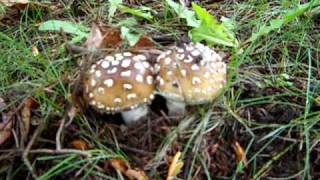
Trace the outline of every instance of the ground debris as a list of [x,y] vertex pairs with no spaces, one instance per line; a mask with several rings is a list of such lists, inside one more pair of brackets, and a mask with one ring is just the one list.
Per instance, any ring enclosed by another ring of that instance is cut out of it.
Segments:
[[168,170],[168,174],[166,180],[170,180],[175,178],[178,175],[182,168],[184,164],[183,161],[179,160],[180,156],[181,156],[181,152],[177,152],[174,157],[173,157],[170,165]]
[[115,170],[126,175],[130,180],[147,180],[149,179],[145,173],[145,172],[137,168],[131,168],[129,164],[124,161],[123,159],[119,158],[115,158],[107,161]]
[[11,115],[7,113],[1,113],[2,117],[1,116],[2,122],[0,124],[0,145],[1,145],[6,142],[7,139],[11,137],[12,132],[10,131],[12,131],[13,121]]
[[31,113],[32,109],[38,106],[38,104],[33,97],[29,97],[24,100],[24,101],[22,109],[21,108],[22,125],[21,130],[20,128],[22,138],[25,140],[27,139],[27,135],[28,135],[30,129],[31,117]]
[[117,28],[111,27],[109,27],[101,23],[93,23],[91,29],[90,35],[88,36],[86,41],[84,45],[85,45],[86,48],[91,49],[97,49],[112,48],[116,48],[120,46],[121,40],[120,32]]

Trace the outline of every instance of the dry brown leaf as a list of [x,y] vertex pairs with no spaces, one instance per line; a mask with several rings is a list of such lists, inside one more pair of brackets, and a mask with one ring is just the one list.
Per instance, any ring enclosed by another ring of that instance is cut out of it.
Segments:
[[52,8],[48,2],[45,3],[32,1],[26,0],[0,0],[0,4],[1,2],[3,5],[12,9],[19,9],[21,10],[26,8],[28,4],[30,8],[36,8],[43,7],[51,9]]
[[138,41],[133,47],[132,49],[135,50],[139,50],[139,48],[155,48],[156,46],[154,42],[147,36],[146,35],[142,35]]
[[1,3],[8,7],[25,5],[29,3],[29,0],[0,0],[0,4]]
[[128,164],[123,160],[119,158],[115,158],[108,160],[108,161],[115,170],[119,170],[121,173],[125,173],[129,168]]
[[83,150],[87,150],[88,148],[88,146],[86,142],[80,139],[78,140],[73,140],[71,143],[72,146],[76,149]]
[[21,111],[22,121],[23,125],[21,129],[21,132],[23,139],[27,139],[26,138],[29,132],[30,128],[31,110],[33,108],[37,106],[37,102],[31,97],[29,97],[24,101],[24,105]]
[[8,115],[6,113],[2,113],[2,118],[3,122],[0,123],[0,145],[4,143],[11,135],[12,124],[12,120],[11,118],[9,119]]
[[[17,14],[20,14],[21,16],[21,13],[17,13],[21,10],[27,9],[25,8],[28,7],[28,9],[43,8],[53,9],[52,8],[50,5],[50,2],[43,3],[41,2],[31,2],[28,0],[0,0],[0,7],[4,6],[3,11],[1,11],[0,16],[0,20],[8,18],[10,19]],[[17,18],[16,16],[15,18]]]
[[173,158],[171,163],[169,167],[168,174],[166,180],[170,180],[177,176],[178,174],[181,170],[184,164],[183,162],[179,160],[180,156],[181,156],[181,152],[177,152]]
[[85,46],[90,49],[91,48],[95,49],[112,48],[116,48],[120,46],[121,41],[121,37],[119,29],[111,27],[108,27],[104,25],[100,24],[99,25],[94,23],[91,28],[91,31],[85,43]]
[[122,159],[120,158],[114,158],[109,160],[108,159],[108,163],[116,170],[122,173],[128,177],[129,179],[134,180],[148,180],[148,178],[144,171],[137,169],[133,169],[129,167],[131,166]]
[[144,171],[138,169],[134,170],[132,169],[128,169],[125,173],[125,174],[129,179],[134,180],[148,180],[148,178]]
[[237,163],[240,163],[242,161],[246,167],[247,165],[247,161],[246,157],[245,152],[241,145],[236,141],[236,142],[232,144],[232,147],[235,152],[236,156]]

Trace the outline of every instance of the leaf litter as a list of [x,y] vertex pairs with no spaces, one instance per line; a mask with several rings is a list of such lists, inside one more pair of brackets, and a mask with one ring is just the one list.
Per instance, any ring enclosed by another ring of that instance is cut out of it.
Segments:
[[[170,161],[170,159],[179,159],[179,152],[183,150],[192,129],[187,128],[177,134],[168,148],[165,152],[165,158],[159,161],[155,170],[146,166],[150,164],[161,146],[163,138],[177,127],[180,123],[180,119],[169,118],[160,113],[155,113],[150,116],[152,123],[148,122],[141,124],[135,128],[126,128],[116,123],[108,126],[113,127],[109,129],[105,126],[106,122],[96,121],[96,119],[113,120],[118,121],[117,116],[100,115],[88,116],[92,122],[87,122],[89,127],[86,135],[81,134],[82,127],[75,123],[64,126],[65,139],[62,139],[62,144],[66,144],[70,145],[74,148],[82,151],[97,148],[102,146],[97,145],[89,147],[87,141],[83,137],[90,138],[90,136],[94,137],[93,144],[95,139],[103,140],[103,144],[125,153],[130,158],[130,164],[123,159],[112,158],[105,161],[114,169],[129,178],[136,179],[145,179],[147,174],[153,177],[160,177],[164,178],[174,176],[181,177],[182,174],[187,174],[190,172],[182,172],[190,169],[190,163],[186,162],[189,159],[183,158],[183,168],[181,161]],[[207,132],[201,142],[203,149],[195,163],[191,173],[200,179],[206,178],[208,174],[216,176],[224,176],[231,177],[235,169],[239,169],[240,163],[244,161],[244,168],[236,175],[246,179],[250,173],[247,168],[247,163],[251,163],[252,159],[246,159],[253,154],[246,154],[243,147],[248,147],[251,138],[244,128],[236,121],[231,125],[232,119],[221,114],[213,117],[226,120],[225,125]],[[287,123],[294,118],[300,116],[295,112],[299,112],[299,108],[292,108],[288,110],[288,106],[274,105],[267,105],[251,106],[249,105],[238,111],[241,118],[251,119],[255,122],[265,122],[267,119],[269,123]],[[96,34],[89,36],[86,41],[91,38],[91,42],[85,44],[87,47],[92,48],[104,49],[108,47],[114,50],[118,48],[122,49],[123,39],[130,39],[128,38],[121,38],[121,30],[116,30],[116,36],[106,36],[110,29],[101,29],[98,25],[94,30]],[[193,27],[198,29],[195,32],[207,35],[214,39],[203,39],[209,43],[230,46],[237,44],[233,34],[230,36],[216,36],[211,32],[202,31],[208,25]],[[262,89],[249,82],[247,92],[240,95],[241,99],[246,99],[247,94],[257,98],[261,92],[267,94],[279,92],[279,88],[275,87]],[[265,150],[267,155],[272,155],[272,152],[280,152],[288,144],[279,139],[272,142],[270,148]],[[132,47],[138,49],[141,46],[156,47],[148,35],[141,35],[137,41],[134,36],[133,39],[137,46]],[[41,136],[47,139],[41,145],[48,147],[52,147],[52,138],[56,135],[55,131],[50,131]],[[25,122],[29,122],[32,117],[30,105],[24,103],[22,116]],[[269,157],[257,157],[257,163],[258,167],[266,167],[271,175],[276,175],[277,170],[274,168],[271,169],[263,164]],[[218,31],[223,31],[229,21],[225,19],[220,24],[216,20],[210,21],[214,23]],[[276,160],[284,159],[289,161],[293,159],[289,154],[297,154],[299,153],[289,148],[288,153]],[[265,133],[261,130],[257,129],[255,138],[263,140]],[[259,151],[263,144],[258,142],[253,146],[252,153]],[[283,174],[288,175],[295,171],[296,167],[292,165]],[[71,112],[69,118],[73,120],[74,118],[78,119],[81,115]],[[48,124],[48,129],[58,129],[57,123]],[[206,16],[198,17],[200,21],[211,17],[203,11],[199,10]],[[78,29],[73,29],[70,34],[76,37],[83,34],[76,33]],[[63,30],[63,25],[58,28],[54,27],[56,32],[64,31],[69,33],[69,30]],[[241,87],[244,82],[240,82],[240,85],[234,85],[235,90],[246,89]],[[11,137],[6,129],[4,137],[4,142]],[[52,164],[43,163],[43,169],[38,167],[40,172],[45,169]],[[56,115],[50,115],[50,118],[54,120],[61,119]],[[164,106],[161,100],[157,99],[158,106]],[[7,120],[7,117],[2,116],[2,121],[13,122]],[[12,124],[7,123],[11,126],[5,127],[12,132]],[[159,112],[165,112],[165,109],[158,108]],[[33,128],[29,128],[28,133],[33,132]],[[142,11],[129,11],[133,14]],[[221,112],[222,110],[218,108],[214,112]],[[191,125],[197,124],[197,118]],[[95,132],[99,132],[99,136],[95,136]],[[220,37],[219,42],[214,38]],[[292,101],[299,101],[290,97]],[[167,163],[163,163],[164,159],[167,159]],[[192,38],[201,41],[201,38]],[[313,171],[318,172],[313,166]],[[114,39],[108,39],[111,37],[117,37]],[[318,161],[313,159],[314,163]],[[86,29],[83,33],[87,33]]]

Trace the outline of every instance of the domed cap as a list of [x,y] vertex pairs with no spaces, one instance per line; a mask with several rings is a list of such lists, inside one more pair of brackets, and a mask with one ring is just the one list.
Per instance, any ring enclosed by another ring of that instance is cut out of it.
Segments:
[[85,97],[91,106],[92,106],[100,111],[108,113],[114,113],[133,109],[150,102],[154,97],[155,86],[153,81],[153,68],[149,63],[146,56],[142,54],[133,55],[132,53],[128,52],[120,53],[107,56],[91,66],[87,73],[84,81],[85,91]]
[[155,70],[158,74],[157,79],[159,93],[168,98],[177,101],[183,101],[189,104],[199,104],[209,102],[211,101],[219,95],[226,81],[226,65],[222,60],[221,56],[211,49],[210,48],[199,43],[195,44],[189,43],[191,44],[185,44],[181,47],[174,47],[159,56],[155,65]]

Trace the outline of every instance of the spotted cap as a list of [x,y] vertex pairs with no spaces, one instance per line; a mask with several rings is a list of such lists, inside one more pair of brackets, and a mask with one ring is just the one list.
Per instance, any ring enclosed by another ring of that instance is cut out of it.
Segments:
[[158,75],[156,78],[160,94],[170,99],[177,101],[183,101],[189,104],[199,104],[209,102],[218,96],[226,82],[226,65],[222,60],[221,56],[211,49],[210,48],[199,43],[195,44],[191,43],[189,44],[185,44],[181,47],[174,47],[160,55],[157,59],[157,63],[155,65],[155,70]]
[[153,68],[147,60],[146,56],[142,54],[138,54],[134,55],[128,51],[123,53],[119,53],[107,56],[93,64],[86,74],[84,81],[84,86],[85,88],[84,95],[89,104],[100,111],[108,113],[114,113],[133,109],[141,105],[149,103],[154,97],[155,88],[153,74]]

